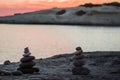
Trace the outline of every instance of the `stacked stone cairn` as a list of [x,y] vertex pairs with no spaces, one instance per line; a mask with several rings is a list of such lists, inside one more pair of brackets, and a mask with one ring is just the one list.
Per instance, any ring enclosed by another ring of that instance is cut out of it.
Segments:
[[84,55],[81,53],[83,53],[83,49],[82,51],[81,47],[77,47],[76,50],[76,52],[74,52],[75,55],[73,59],[73,63],[74,67],[73,66],[72,71],[73,75],[88,75],[90,72],[91,71],[87,68],[82,66],[86,65],[85,64],[84,59],[83,61]]
[[35,58],[34,56],[29,56],[32,54],[29,52],[29,48],[27,46],[24,50],[23,58],[21,58],[20,62],[22,63],[20,64],[18,69],[16,69],[20,71],[24,74],[32,74],[36,72],[37,74],[39,71],[39,69],[38,68],[34,68],[34,67],[36,63],[33,61]]

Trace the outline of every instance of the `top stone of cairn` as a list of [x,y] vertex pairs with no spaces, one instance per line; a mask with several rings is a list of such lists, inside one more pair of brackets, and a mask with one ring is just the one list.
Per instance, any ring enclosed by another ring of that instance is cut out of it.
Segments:
[[24,52],[23,56],[26,57],[30,56],[31,54],[28,47],[27,46],[24,50]]

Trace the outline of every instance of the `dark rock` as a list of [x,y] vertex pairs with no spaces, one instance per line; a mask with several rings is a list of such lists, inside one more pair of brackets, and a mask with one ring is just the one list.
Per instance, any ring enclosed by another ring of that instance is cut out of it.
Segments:
[[41,77],[32,77],[28,79],[31,80],[44,80],[39,78]]
[[0,69],[0,71],[0,76],[2,73]]
[[24,63],[25,62],[30,62],[36,58],[33,56],[28,56],[30,57],[25,57],[21,58],[21,60],[20,61]]
[[116,59],[112,62],[112,65],[120,65],[120,58],[118,58]]
[[74,67],[72,70],[73,75],[88,75],[90,72],[90,70],[84,67]]
[[35,72],[39,72],[39,69],[37,68],[32,68],[28,69],[26,68],[27,69],[18,68],[17,70],[21,71],[23,74],[33,74]]
[[110,72],[110,74],[120,74],[120,69],[116,69],[116,70]]
[[22,68],[29,68],[34,66],[35,64],[35,62],[31,61],[33,62],[21,63],[19,66]]
[[0,71],[1,75],[6,76],[8,76],[12,74],[10,71],[2,70]]
[[18,69],[20,68],[16,69],[19,70],[24,74],[33,74],[34,72],[34,70],[32,69]]
[[88,65],[97,66],[97,63],[93,62],[95,63],[91,63]]
[[11,72],[6,72],[2,73],[2,75],[7,76],[11,75]]
[[55,75],[42,75],[38,76],[34,75],[32,76],[30,76],[29,79],[32,80],[67,80],[69,79],[64,79],[63,76]]
[[5,60],[3,64],[5,65],[9,65],[11,62],[8,60],[6,60],[6,62]]
[[34,68],[34,72],[39,72],[39,68]]
[[23,75],[22,74],[22,72],[20,71],[16,71],[12,72],[12,75],[17,76]]
[[82,60],[74,60],[73,65],[76,67],[81,67],[86,63]]

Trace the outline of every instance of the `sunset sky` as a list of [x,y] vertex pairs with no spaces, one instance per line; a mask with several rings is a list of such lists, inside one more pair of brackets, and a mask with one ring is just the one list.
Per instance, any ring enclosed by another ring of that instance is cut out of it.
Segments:
[[101,3],[108,2],[119,1],[120,3],[120,0],[0,0],[0,16],[13,15],[11,14],[17,13],[21,13],[34,11],[39,10],[51,8],[56,7],[72,7],[80,5],[81,4],[88,3],[92,2],[90,3]]

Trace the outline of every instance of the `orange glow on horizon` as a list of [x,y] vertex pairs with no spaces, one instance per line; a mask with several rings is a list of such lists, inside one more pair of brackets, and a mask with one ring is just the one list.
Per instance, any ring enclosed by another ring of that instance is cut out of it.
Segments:
[[[66,0],[58,0],[60,1],[56,0],[28,0],[30,1],[26,0],[15,0],[9,1],[11,0],[4,1],[6,0],[0,0],[0,16],[11,15],[15,13],[21,13],[34,11],[39,10],[52,8],[56,7],[61,8],[69,7],[73,7],[86,3],[94,3],[96,4],[108,2],[107,0],[70,0],[72,1]],[[117,1],[120,2],[119,0],[109,0],[109,2]]]

